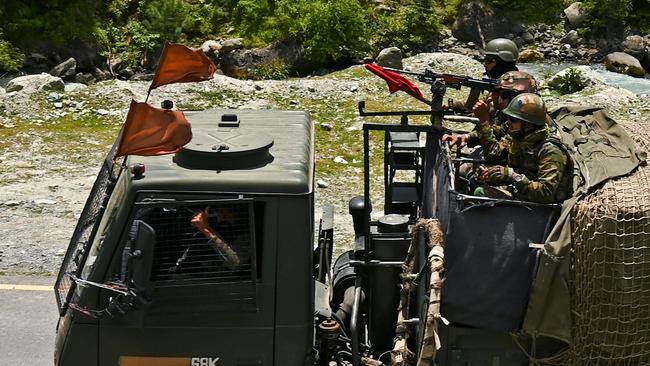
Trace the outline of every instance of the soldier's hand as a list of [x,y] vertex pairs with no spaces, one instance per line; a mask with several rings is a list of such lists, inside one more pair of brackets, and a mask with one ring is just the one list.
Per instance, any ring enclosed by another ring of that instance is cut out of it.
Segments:
[[473,114],[478,118],[480,123],[485,123],[489,122],[490,114],[490,106],[488,102],[483,100],[479,100],[474,106],[472,110]]
[[207,236],[213,232],[213,230],[209,223],[209,207],[206,207],[205,209],[194,215],[191,219],[191,224],[196,228]]
[[462,147],[466,146],[468,141],[469,137],[467,134],[455,135],[450,135],[447,134],[443,135],[442,140],[443,141],[449,142],[450,147],[457,146],[462,148]]
[[486,183],[497,184],[505,184],[514,182],[514,178],[516,174],[512,168],[496,165],[495,166],[486,167],[488,168],[483,167],[479,174],[479,180],[480,180]]

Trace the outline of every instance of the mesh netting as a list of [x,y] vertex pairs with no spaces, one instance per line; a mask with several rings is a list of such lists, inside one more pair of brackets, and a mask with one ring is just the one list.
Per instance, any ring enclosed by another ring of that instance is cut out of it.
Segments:
[[69,275],[77,275],[85,260],[89,246],[92,242],[102,213],[107,199],[110,192],[110,177],[114,167],[111,161],[114,154],[116,143],[105,160],[92,188],[79,219],[62,263],[55,286],[55,291],[57,303],[61,315],[64,314],[73,296],[75,284]]
[[[573,343],[561,360],[554,360],[553,364],[574,365],[650,365],[650,179],[650,167],[642,166],[631,175],[611,180],[576,204],[572,212],[572,246],[570,287],[571,291],[571,307],[573,318]],[[650,125],[623,125],[642,151],[650,151]]]

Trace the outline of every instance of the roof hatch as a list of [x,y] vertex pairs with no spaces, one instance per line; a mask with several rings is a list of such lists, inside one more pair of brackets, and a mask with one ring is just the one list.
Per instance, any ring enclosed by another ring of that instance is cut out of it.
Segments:
[[189,169],[228,170],[257,168],[269,163],[274,159],[268,151],[274,142],[272,137],[264,133],[254,132],[248,132],[240,127],[240,122],[238,116],[234,114],[223,114],[217,128],[212,129],[206,128],[193,128],[193,136],[191,141],[181,150],[175,154],[174,161],[180,166]]

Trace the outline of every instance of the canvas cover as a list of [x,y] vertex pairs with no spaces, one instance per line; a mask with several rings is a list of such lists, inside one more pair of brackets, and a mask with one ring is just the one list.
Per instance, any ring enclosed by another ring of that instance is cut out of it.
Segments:
[[[616,197],[612,196],[610,200],[588,201],[593,197],[607,192],[604,188],[616,186],[620,180],[609,181],[615,178],[625,176],[631,173],[640,174],[638,167],[645,162],[646,154],[636,148],[634,140],[626,133],[625,129],[610,118],[603,109],[591,107],[560,107],[550,112],[557,124],[560,137],[567,147],[574,164],[574,197],[564,202],[560,216],[547,239],[541,255],[538,269],[535,276],[522,330],[531,335],[546,336],[561,340],[568,344],[572,344],[575,330],[571,312],[576,305],[576,301],[582,302],[587,293],[575,293],[578,288],[586,289],[582,283],[570,283],[572,266],[575,273],[584,263],[572,263],[569,251],[573,240],[582,240],[588,245],[604,246],[617,231],[617,212],[607,218],[604,216],[576,221],[576,214],[579,210],[597,212],[596,207],[601,210],[618,210]],[[592,258],[593,265],[607,269],[603,273],[603,280],[614,275],[608,268],[616,265],[616,261],[624,262],[623,258],[614,256],[608,260]],[[600,239],[579,236],[599,225],[603,226]],[[616,309],[611,307],[610,312],[615,315]],[[634,192],[634,187],[627,190],[627,193]],[[596,335],[585,335],[591,338]]]

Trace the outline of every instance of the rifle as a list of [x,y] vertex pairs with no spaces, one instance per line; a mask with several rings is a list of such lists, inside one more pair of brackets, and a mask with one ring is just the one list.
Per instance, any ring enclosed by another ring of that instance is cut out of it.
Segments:
[[441,81],[444,82],[445,86],[460,90],[461,87],[467,87],[471,89],[465,105],[467,109],[471,109],[478,99],[479,95],[484,91],[490,92],[497,86],[497,79],[488,78],[478,79],[467,76],[445,73],[437,73],[429,69],[424,69],[423,73],[406,71],[399,69],[385,67],[384,69],[390,71],[402,74],[411,75],[417,77],[418,81],[431,85],[438,83]]

